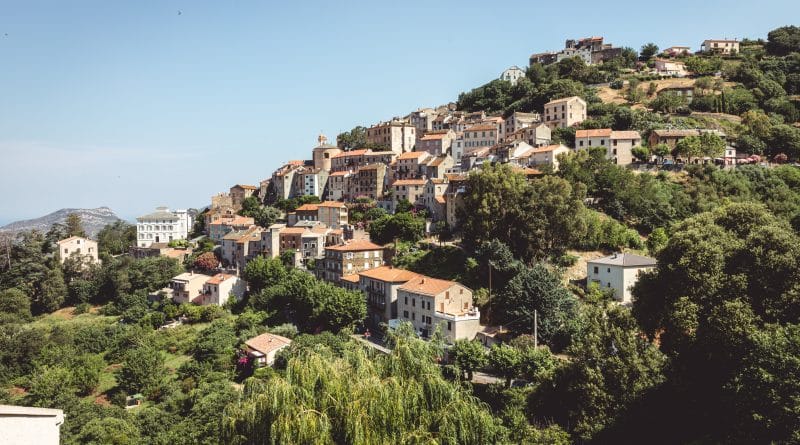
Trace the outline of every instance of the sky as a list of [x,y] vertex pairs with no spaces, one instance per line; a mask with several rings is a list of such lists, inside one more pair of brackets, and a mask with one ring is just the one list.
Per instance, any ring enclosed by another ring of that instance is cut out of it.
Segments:
[[650,41],[662,48],[684,44],[696,49],[704,38],[765,38],[768,31],[800,17],[798,0],[739,2],[672,0],[668,6],[648,7],[646,2],[622,1],[591,2],[485,1],[259,1],[70,1],[0,0],[0,222],[41,216],[61,208],[110,207],[122,218],[131,220],[161,204],[175,208],[200,207],[210,203],[210,196],[238,183],[256,184],[287,160],[308,158],[320,131],[332,141],[342,131],[456,100],[459,93],[490,81],[511,65],[525,66],[530,53],[562,48],[566,39],[602,34],[609,44],[638,48]]

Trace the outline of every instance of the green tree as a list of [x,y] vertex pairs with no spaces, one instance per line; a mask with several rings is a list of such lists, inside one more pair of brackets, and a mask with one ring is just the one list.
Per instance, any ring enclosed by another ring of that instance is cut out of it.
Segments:
[[11,321],[24,322],[30,319],[31,315],[31,304],[30,300],[26,294],[20,290],[15,288],[0,291],[0,325],[4,322]]
[[286,268],[279,259],[273,258],[267,258],[259,256],[248,262],[245,267],[242,276],[248,283],[250,292],[254,294],[269,286],[280,283],[286,277],[287,273]]
[[371,222],[369,226],[370,239],[374,242],[380,244],[385,244],[393,242],[397,239],[401,241],[414,242],[418,241],[424,237],[425,225],[425,221],[421,218],[409,212],[401,212],[394,215],[387,215]]
[[639,54],[639,59],[643,61],[647,61],[658,53],[659,47],[655,44],[651,42],[646,44],[641,47]]
[[160,385],[165,374],[164,363],[164,357],[161,352],[149,345],[140,345],[129,350],[125,353],[123,366],[117,378],[120,388],[130,394],[140,393],[147,394],[154,390]]
[[71,213],[67,215],[65,222],[65,235],[68,237],[74,236],[83,237],[87,236],[82,224],[82,221],[80,215],[76,213]]
[[496,297],[494,303],[499,318],[492,322],[502,325],[513,332],[519,334],[529,334],[533,332],[535,310],[538,320],[538,334],[540,341],[547,343],[553,342],[557,336],[565,335],[566,323],[575,315],[576,303],[575,299],[572,295],[563,285],[559,276],[539,262],[533,266],[522,270],[512,279],[508,283]]
[[123,419],[112,417],[104,417],[100,418],[95,418],[83,425],[76,439],[78,443],[89,445],[132,445],[140,443],[140,434],[136,426]]
[[63,366],[44,366],[36,370],[32,375],[27,395],[26,396],[27,402],[34,406],[41,407],[55,407],[62,406],[67,403],[70,397],[74,396],[76,389],[72,379],[72,374],[69,369]]
[[54,261],[52,265],[46,274],[43,281],[38,286],[37,298],[33,301],[36,313],[51,312],[59,309],[65,300],[68,292],[63,276],[60,265]]
[[340,149],[348,151],[351,150],[364,147],[367,145],[366,132],[366,128],[362,126],[356,126],[348,132],[344,132],[339,134],[336,139],[337,145]]
[[92,393],[99,384],[101,374],[106,365],[105,361],[98,355],[94,354],[82,354],[71,359],[70,367],[72,371],[71,381],[77,388],[78,392],[82,395],[87,395]]
[[794,26],[786,26],[777,28],[769,32],[766,46],[767,52],[772,55],[783,56],[787,55],[793,52],[800,52],[800,27]]
[[199,334],[193,350],[193,356],[198,362],[209,364],[214,370],[223,371],[232,369],[234,362],[234,357],[235,347],[238,341],[237,337],[232,324],[227,320],[215,320],[209,327],[205,329]]
[[493,369],[495,374],[501,377],[505,378],[505,386],[510,387],[513,379],[520,374],[520,368],[522,360],[522,353],[517,349],[511,346],[505,345],[494,345],[490,350],[488,356],[488,365]]
[[649,107],[656,111],[667,113],[674,113],[681,107],[686,106],[686,100],[683,96],[670,92],[661,94],[649,103]]
[[484,346],[479,342],[475,340],[466,340],[462,339],[455,342],[450,350],[450,357],[452,362],[461,373],[461,378],[466,372],[466,380],[471,381],[473,377],[473,372],[485,366],[488,362],[488,357]]
[[666,156],[670,155],[672,150],[669,145],[664,143],[660,143],[662,144],[658,144],[652,148],[652,153],[657,156],[661,161]]
[[126,221],[119,220],[102,228],[97,234],[98,250],[100,254],[117,255],[128,252],[128,248],[136,244],[136,226],[125,222]]
[[668,242],[668,236],[665,230],[659,227],[652,231],[648,237],[646,245],[649,253],[653,255],[657,254]]

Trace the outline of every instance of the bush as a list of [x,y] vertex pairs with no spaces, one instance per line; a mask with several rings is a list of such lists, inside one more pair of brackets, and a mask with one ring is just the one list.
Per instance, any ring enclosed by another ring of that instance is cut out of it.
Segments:
[[564,254],[555,258],[554,261],[555,265],[562,267],[570,267],[576,264],[579,258],[579,257],[574,255],[568,254]]
[[622,89],[624,84],[623,80],[621,79],[616,79],[610,83],[610,88],[615,89]]

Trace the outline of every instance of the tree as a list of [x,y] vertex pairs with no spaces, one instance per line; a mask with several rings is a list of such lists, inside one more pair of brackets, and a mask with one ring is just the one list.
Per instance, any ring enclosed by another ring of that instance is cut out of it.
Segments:
[[391,243],[396,239],[409,242],[416,242],[423,238],[425,229],[425,221],[409,212],[404,212],[393,215],[387,215],[371,222],[368,229],[370,235],[370,239],[376,243],[381,244]]
[[165,374],[164,365],[164,357],[162,353],[151,346],[147,345],[140,345],[125,352],[124,362],[118,377],[119,386],[125,391],[130,394],[140,393],[147,394],[155,390],[160,384]]
[[488,365],[494,370],[495,374],[506,379],[505,384],[506,388],[511,387],[512,379],[519,375],[522,358],[522,353],[517,349],[513,347],[505,345],[493,345],[489,352],[488,359]]
[[671,147],[667,144],[661,142],[652,148],[652,154],[656,155],[660,159],[662,162],[664,157],[670,155],[672,151]]
[[665,230],[659,227],[652,231],[648,237],[647,242],[647,246],[648,252],[652,255],[656,254],[667,244],[668,240],[668,236]]
[[703,147],[699,136],[687,136],[677,142],[674,150],[675,154],[689,158],[690,160],[695,157],[699,157],[703,155]]
[[67,215],[65,222],[65,236],[68,237],[74,236],[81,237],[87,237],[86,233],[83,227],[80,215],[76,213],[71,213]]
[[113,417],[104,417],[100,418],[95,418],[83,425],[76,439],[78,443],[89,445],[132,445],[140,443],[140,434],[137,428],[126,420]]
[[238,342],[238,339],[231,323],[227,320],[215,320],[211,325],[200,333],[195,344],[193,351],[193,356],[198,362],[210,365],[213,370],[224,371],[232,369],[234,362],[234,357],[235,347]]
[[687,59],[685,63],[687,69],[692,72],[700,76],[711,75],[720,70],[722,66],[722,62],[719,57],[707,58],[709,57],[692,56]]
[[647,61],[651,58],[658,53],[659,47],[655,44],[651,42],[646,44],[641,47],[639,54],[639,59],[642,61]]
[[245,267],[242,276],[248,283],[251,294],[259,293],[262,289],[280,282],[288,275],[285,267],[279,259],[273,258],[267,258],[259,256],[248,262]]
[[649,103],[649,107],[656,111],[667,113],[674,113],[681,107],[686,106],[686,99],[682,96],[671,92],[667,92],[659,95]]
[[716,134],[711,132],[702,132],[699,137],[699,143],[701,147],[701,152],[703,156],[713,158],[721,156],[724,154],[725,146],[724,140]]
[[215,269],[219,266],[219,261],[216,256],[213,252],[205,252],[200,255],[195,259],[193,263],[193,267],[205,271],[209,271]]
[[53,407],[62,406],[66,404],[76,391],[70,370],[63,366],[44,366],[36,369],[32,376],[29,387],[27,397],[27,402],[34,406],[41,407]]
[[800,52],[800,27],[796,26],[785,26],[773,30],[769,32],[766,46],[767,52],[772,55],[785,56],[793,52]]
[[533,333],[534,320],[534,310],[538,317],[538,335],[541,342],[548,343],[553,342],[557,336],[566,335],[566,324],[575,314],[576,302],[574,297],[563,285],[559,276],[549,270],[541,263],[537,263],[532,267],[523,269],[513,278],[508,283],[498,295],[495,300],[497,319],[492,321],[496,324],[500,324],[516,334],[528,334]]
[[366,128],[362,126],[356,126],[348,132],[344,132],[337,135],[336,141],[339,148],[346,151],[364,147],[367,145],[366,132]]
[[76,386],[79,393],[84,396],[92,393],[99,384],[101,373],[106,366],[106,364],[100,356],[95,354],[81,354],[71,360],[71,367],[72,372],[71,381]]
[[98,248],[100,254],[117,255],[128,252],[128,248],[136,244],[136,226],[125,222],[126,221],[119,220],[102,228],[97,234]]
[[474,371],[481,368],[487,364],[488,358],[484,346],[479,342],[475,340],[469,340],[461,339],[455,341],[450,351],[450,356],[453,363],[461,373],[462,378],[466,372],[466,381],[472,381]]
[[37,313],[52,312],[60,308],[62,304],[65,300],[68,292],[60,265],[54,261],[45,276],[43,281],[39,284],[39,290],[36,295],[37,297],[33,302]]
[[26,294],[20,290],[15,288],[0,291],[0,324],[9,321],[24,322],[30,319],[31,315],[31,304],[30,300]]

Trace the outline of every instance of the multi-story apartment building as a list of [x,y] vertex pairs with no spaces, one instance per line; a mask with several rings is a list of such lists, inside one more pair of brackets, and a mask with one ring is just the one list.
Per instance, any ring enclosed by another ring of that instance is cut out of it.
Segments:
[[726,138],[726,134],[718,130],[704,129],[657,129],[652,131],[651,132],[648,141],[650,147],[654,147],[659,144],[664,144],[669,145],[670,149],[674,149],[678,142],[683,139],[690,136],[698,136],[703,133],[714,133],[724,140]]
[[350,171],[337,171],[330,174],[328,178],[327,193],[326,198],[332,200],[341,201],[349,199],[347,193],[350,179],[354,174]]
[[450,149],[453,141],[456,137],[456,133],[451,130],[428,131],[418,142],[415,150],[422,152],[427,152],[434,156],[450,153]]
[[160,243],[186,239],[192,226],[192,219],[186,210],[180,210],[170,211],[168,207],[158,207],[155,212],[143,216],[137,217],[137,243],[138,247],[148,247],[153,243]]
[[419,136],[423,135],[427,132],[432,130],[433,122],[438,115],[434,109],[430,108],[421,108],[409,114],[405,119],[409,122],[416,128],[416,134]]
[[345,244],[334,246],[325,246],[325,258],[317,262],[317,277],[333,283],[339,283],[341,276],[355,274],[367,270],[379,267],[383,265],[384,247],[365,240],[355,240]]
[[394,176],[396,179],[419,178],[425,175],[425,167],[427,163],[432,157],[430,153],[423,151],[413,151],[411,152],[404,153],[397,158],[395,166]]
[[387,265],[360,272],[358,276],[358,287],[365,295],[368,307],[368,322],[376,329],[380,323],[386,323],[390,320],[398,318],[397,295],[398,288],[410,280],[418,276],[418,274],[402,269],[398,269]]
[[218,273],[207,280],[203,285],[201,295],[191,302],[196,304],[203,305],[213,304],[222,306],[226,304],[231,297],[236,301],[240,300],[244,295],[247,288],[247,282],[232,274]]
[[223,264],[236,269],[243,269],[248,261],[260,253],[262,242],[261,234],[264,229],[258,226],[254,226],[248,229],[240,231],[233,231],[222,238],[222,256]]
[[500,139],[506,140],[507,136],[521,129],[533,126],[541,121],[541,117],[539,113],[532,113],[514,112],[505,119],[504,123],[503,134]]
[[436,221],[446,221],[446,200],[445,196],[450,182],[445,178],[429,178],[426,183],[422,197],[419,203],[427,208],[431,220]]
[[618,165],[629,165],[632,161],[632,149],[641,145],[641,137],[639,133],[635,131],[613,131],[609,129],[576,130],[575,145],[578,150],[596,147],[604,148],[606,152],[606,158]]
[[391,186],[393,190],[392,199],[394,209],[400,201],[407,200],[413,205],[421,198],[425,191],[426,179],[400,179],[394,181]]
[[496,124],[478,124],[466,128],[464,132],[464,151],[472,151],[478,148],[485,147],[491,147],[498,143],[500,139],[500,130]]
[[230,188],[229,193],[230,198],[232,206],[237,210],[241,209],[243,201],[247,198],[254,195],[254,194],[258,188],[252,185],[247,185],[237,184]]
[[75,258],[79,259],[85,264],[98,264],[100,261],[98,255],[98,247],[97,242],[83,237],[73,236],[57,242],[58,250],[58,256],[59,260],[62,264],[69,258]]
[[398,318],[402,321],[410,322],[423,339],[429,337],[439,325],[442,333],[449,343],[462,339],[472,340],[481,329],[480,322],[480,314],[477,308],[473,306],[472,290],[456,282],[437,279],[425,276],[418,276],[411,279],[397,289]]
[[328,171],[315,168],[306,168],[302,173],[303,195],[310,196],[315,196],[319,198],[322,198],[325,191],[325,187],[327,183]]
[[209,238],[216,243],[220,243],[223,237],[232,231],[237,230],[246,230],[255,224],[254,218],[237,215],[232,215],[231,217],[221,218],[218,219],[207,227]]
[[289,162],[274,172],[271,179],[277,199],[288,199],[294,196],[296,179],[294,178],[297,174],[302,172],[304,163],[303,161],[289,161]]
[[424,175],[429,178],[443,178],[445,173],[446,173],[452,169],[454,165],[454,159],[448,154],[443,154],[428,160],[424,165]]
[[349,182],[349,186],[347,196],[347,200],[354,200],[359,197],[367,197],[373,199],[378,199],[384,195],[384,185],[386,180],[387,168],[387,164],[377,163],[369,165],[365,166],[358,169]]
[[406,121],[400,120],[393,120],[377,124],[367,129],[367,143],[384,146],[398,155],[413,150],[416,142],[417,128],[412,124]]
[[318,213],[317,220],[329,227],[333,229],[337,229],[348,224],[348,209],[344,203],[335,201],[326,201],[317,205],[317,209]]
[[575,96],[553,100],[544,105],[544,123],[552,129],[569,127],[584,121],[587,116],[587,104],[582,98]]
[[280,231],[286,228],[286,224],[280,223],[276,223],[261,232],[260,254],[269,258],[275,258],[279,256],[280,252]]

